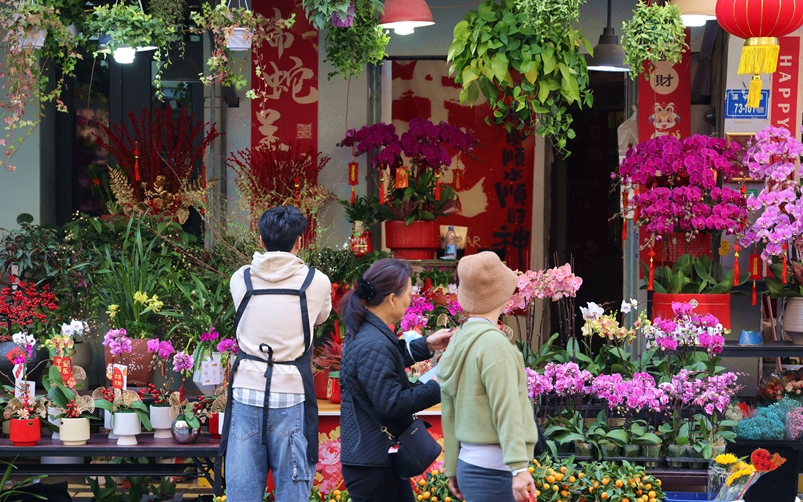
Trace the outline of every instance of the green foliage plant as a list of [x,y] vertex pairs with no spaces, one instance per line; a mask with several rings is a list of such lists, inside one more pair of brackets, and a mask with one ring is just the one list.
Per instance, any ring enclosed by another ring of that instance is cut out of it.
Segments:
[[[721,294],[730,293],[734,285],[734,274],[732,270],[725,273],[721,264],[713,262],[708,256],[704,255],[697,257],[687,254],[679,257],[673,266],[666,266],[654,267],[654,278],[653,285],[654,291],[658,293],[711,294]],[[738,281],[739,285],[743,284],[748,281],[749,273],[745,272],[740,275]],[[645,272],[645,278],[649,277],[648,266],[642,262],[642,268]],[[647,288],[646,283],[641,289]]]
[[334,70],[328,74],[328,80],[337,74],[347,80],[360,74],[367,63],[378,64],[386,57],[386,48],[390,38],[379,24],[378,19],[378,13],[382,11],[380,7],[382,3],[377,0],[354,0],[354,19],[352,27],[342,28],[329,27],[324,41],[325,55],[324,61],[334,65]]
[[[33,1],[1,0],[0,5],[0,28],[4,33],[2,41],[4,47],[3,62],[0,66],[0,75],[4,80],[5,95],[0,101],[0,108],[4,110],[6,138],[0,140],[0,146],[4,147],[6,160],[1,162],[9,170],[15,169],[10,160],[20,145],[41,121],[44,103],[54,102],[57,111],[66,112],[67,108],[61,97],[66,77],[72,75],[78,60],[83,58],[78,51],[78,41],[68,30],[55,7],[43,5]],[[34,48],[32,41],[42,29],[46,32],[45,44],[40,48]],[[39,101],[36,111],[26,117],[25,111],[29,101]],[[56,67],[56,80],[51,82],[47,74],[52,65]],[[16,130],[22,130],[21,135],[15,139]]]
[[450,64],[450,73],[461,87],[460,102],[474,104],[482,93],[493,112],[485,122],[504,125],[507,131],[522,130],[527,133],[534,129],[538,135],[551,137],[553,146],[566,157],[570,152],[566,149],[567,141],[575,137],[569,107],[575,104],[582,108],[593,104],[585,58],[579,51],[583,46],[593,55],[593,48],[587,39],[573,25],[579,18],[579,0],[555,0],[548,2],[533,0],[487,0],[479,5],[478,10],[469,12],[454,28],[454,38],[449,48],[447,58]]
[[630,64],[630,76],[632,80],[643,74],[646,80],[650,78],[655,68],[655,62],[664,61],[679,63],[687,47],[685,39],[685,27],[681,19],[679,8],[675,4],[653,2],[648,6],[643,0],[639,0],[632,19],[623,23],[622,47],[625,53],[625,63]]
[[28,493],[20,488],[47,477],[46,475],[39,475],[31,476],[13,483],[10,480],[13,470],[17,468],[13,463],[16,458],[10,462],[1,459],[0,463],[5,464],[6,468],[0,481],[0,502],[12,502],[19,499],[20,495],[26,498],[33,498],[43,500],[48,500],[43,495]]
[[374,196],[370,197],[362,195],[357,195],[353,203],[347,200],[338,201],[339,204],[345,208],[345,212],[349,222],[353,224],[358,221],[363,222],[363,226],[368,229],[377,223],[383,221],[377,212],[378,198]]
[[94,409],[91,396],[81,396],[68,386],[64,384],[61,374],[57,366],[51,365],[48,371],[48,374],[43,377],[43,387],[47,392],[49,399],[48,405],[58,410],[57,418],[82,418],[97,419],[92,413]]

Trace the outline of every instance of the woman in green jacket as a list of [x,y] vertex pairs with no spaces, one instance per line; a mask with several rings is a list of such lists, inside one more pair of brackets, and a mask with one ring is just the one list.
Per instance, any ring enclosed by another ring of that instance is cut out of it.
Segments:
[[483,252],[460,259],[457,270],[459,280],[458,301],[469,316],[466,322],[457,330],[436,369],[442,396],[442,422],[445,445],[445,473],[449,478],[449,485],[454,494],[468,502],[491,500],[503,502],[527,502],[535,492],[534,481],[527,468],[539,437],[528,395],[522,355],[496,325],[507,302],[515,291],[518,279],[517,274],[504,265],[495,253]]

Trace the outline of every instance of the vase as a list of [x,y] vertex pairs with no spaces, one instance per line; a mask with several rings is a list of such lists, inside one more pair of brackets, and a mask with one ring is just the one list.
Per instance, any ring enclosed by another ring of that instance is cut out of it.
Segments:
[[44,45],[45,40],[47,35],[47,30],[43,28],[28,34],[20,39],[20,45],[25,48],[41,49]]
[[621,457],[621,447],[615,444],[611,443],[604,443],[599,445],[600,449],[602,452],[603,457]]
[[118,436],[113,432],[114,422],[114,414],[110,411],[103,409],[102,411],[104,422],[104,428],[108,430],[108,439],[113,440],[118,439]]
[[592,444],[587,442],[576,440],[574,443],[574,451],[577,456],[588,457],[592,457]]
[[138,444],[136,436],[141,433],[141,424],[139,416],[136,412],[115,412],[113,420],[113,432],[118,436],[117,445],[124,446],[130,446]]
[[331,375],[328,379],[327,392],[327,399],[331,402],[337,404],[341,404],[341,393],[339,381],[339,377],[331,377]]
[[328,399],[327,395],[327,391],[329,376],[329,371],[323,370],[319,371],[313,371],[313,380],[316,398],[324,400]]
[[168,439],[172,438],[171,429],[173,419],[170,415],[170,406],[164,406],[150,405],[150,419],[153,431],[154,431],[154,439]]
[[[114,362],[120,364],[124,364],[128,367],[127,378],[127,387],[145,387],[148,383],[153,381],[154,372],[154,368],[150,365],[153,355],[147,351],[147,340],[143,339],[132,339],[132,352],[126,355],[121,359],[116,357]],[[106,366],[112,363],[112,357],[108,347],[104,347],[104,357]]]
[[77,418],[62,418],[60,428],[60,439],[65,445],[72,446],[78,446],[86,444],[90,437],[90,432],[89,419],[85,417],[81,417]]
[[[37,381],[47,367],[50,360],[47,349],[38,342],[34,343],[34,353],[33,357],[28,358],[26,363],[27,373],[27,377],[29,381]],[[16,385],[12,375],[14,365],[8,357],[9,353],[14,350],[20,348],[12,341],[0,342],[0,384],[12,386]]]
[[232,51],[246,51],[251,49],[253,37],[253,31],[246,28],[233,28],[233,31],[229,39],[227,47]]
[[56,408],[49,406],[47,410],[47,421],[58,429],[52,433],[51,438],[54,440],[60,440],[60,432],[61,420],[58,418],[51,418],[54,416],[59,414],[61,412]]
[[183,444],[190,444],[196,442],[200,436],[200,430],[193,428],[184,420],[174,420],[172,424],[171,431],[173,439],[178,443]]
[[[81,367],[87,372],[88,371],[93,359],[93,350],[91,344],[87,342],[75,342],[73,349],[74,349],[73,360],[73,365]],[[88,379],[76,379],[76,383],[75,390],[88,390]]]
[[415,260],[422,260],[433,259],[434,255],[440,244],[439,233],[439,226],[436,220],[417,220],[408,225],[403,221],[385,221],[385,245],[392,250],[395,257],[400,259]]
[[641,450],[641,445],[635,444],[627,444],[623,446],[623,457],[639,457]]
[[672,302],[689,302],[697,305],[694,310],[695,315],[703,315],[707,313],[714,315],[725,328],[731,329],[731,294],[668,294],[654,293],[652,304],[652,318],[661,317],[665,319],[674,317],[674,313],[672,309]]
[[782,320],[782,329],[790,338],[794,344],[803,345],[803,298],[790,297],[786,299]]
[[[660,456],[661,451],[661,447],[660,443],[655,445],[642,445],[642,456],[644,457],[658,459]],[[644,466],[653,468],[657,467],[658,462],[657,461],[647,461]]]
[[671,444],[667,446],[666,457],[667,455],[667,465],[672,468],[683,468],[683,461],[674,461],[670,459],[675,458],[683,458],[686,453],[686,445]]
[[9,438],[14,446],[34,446],[41,438],[41,423],[39,418],[33,418],[31,419],[10,419],[10,425]]
[[212,437],[216,439],[221,439],[219,420],[220,422],[222,413],[210,413],[208,421],[208,430]]

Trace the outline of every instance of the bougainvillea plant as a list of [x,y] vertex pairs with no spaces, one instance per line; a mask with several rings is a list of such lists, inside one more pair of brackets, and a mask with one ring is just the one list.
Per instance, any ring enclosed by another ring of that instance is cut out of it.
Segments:
[[621,164],[618,172],[611,173],[615,183],[637,191],[629,205],[637,210],[636,224],[646,229],[648,245],[660,239],[665,235],[674,232],[684,232],[689,239],[701,232],[736,234],[747,219],[746,198],[739,190],[720,185],[730,182],[741,173],[737,163],[740,147],[734,142],[728,145],[724,139],[695,135],[682,139],[667,135],[654,138],[638,144],[629,150]]

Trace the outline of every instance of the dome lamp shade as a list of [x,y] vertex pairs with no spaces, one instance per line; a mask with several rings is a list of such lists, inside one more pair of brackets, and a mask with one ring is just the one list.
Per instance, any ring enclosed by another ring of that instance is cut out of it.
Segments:
[[401,35],[413,34],[415,28],[433,25],[435,24],[431,11],[425,0],[386,0],[384,6],[384,12],[379,18],[379,24],[386,29],[393,29],[396,34]]

